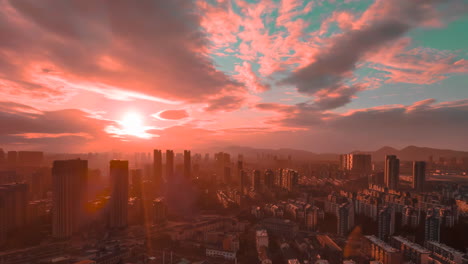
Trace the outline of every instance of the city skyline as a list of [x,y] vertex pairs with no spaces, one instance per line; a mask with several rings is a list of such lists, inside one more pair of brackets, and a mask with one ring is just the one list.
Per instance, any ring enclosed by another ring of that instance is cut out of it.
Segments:
[[0,264],[377,264],[468,264],[468,137],[468,0],[12,0],[0,0]]
[[43,150],[53,148],[60,152],[88,152],[121,150],[142,151],[150,145],[163,149],[194,149],[202,147],[248,146],[273,149],[292,148],[318,152],[344,153],[356,150],[374,150],[382,146],[403,147],[413,145],[445,149],[467,150],[468,119],[467,56],[468,39],[464,33],[468,21],[465,2],[461,0],[388,1],[384,0],[339,1],[323,0],[309,0],[155,1],[146,0],[136,2],[103,2],[98,4],[84,1],[70,2],[4,1],[0,3],[0,29],[4,40],[0,44],[0,123],[7,124],[0,129],[0,144],[4,149]]

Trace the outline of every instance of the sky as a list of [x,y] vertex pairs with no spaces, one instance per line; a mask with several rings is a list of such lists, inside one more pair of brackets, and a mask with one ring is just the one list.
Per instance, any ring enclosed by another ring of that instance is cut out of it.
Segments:
[[356,150],[374,150],[385,145],[400,148],[411,145],[462,150],[468,149],[468,0],[177,0],[102,1],[86,0],[0,0],[0,147],[7,150],[44,150],[52,152],[131,151],[148,151],[153,148],[196,149],[236,145],[259,148],[292,148],[320,152],[346,152]]

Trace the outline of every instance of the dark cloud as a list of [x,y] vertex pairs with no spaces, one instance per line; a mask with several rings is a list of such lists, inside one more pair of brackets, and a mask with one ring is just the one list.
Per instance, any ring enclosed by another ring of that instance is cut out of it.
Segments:
[[[357,110],[344,114],[333,114],[316,111],[307,103],[297,105],[295,111],[286,113],[276,110],[278,115],[270,119],[268,123],[287,128],[301,128],[306,130],[295,135],[305,144],[301,148],[320,149],[324,151],[332,151],[360,149],[376,149],[384,145],[389,145],[397,147],[403,147],[409,145],[429,146],[443,148],[464,149],[468,148],[466,137],[468,133],[468,99],[450,102],[436,103],[434,99],[427,99],[407,106],[397,105],[383,106]],[[307,138],[312,139],[315,145],[307,143]],[[296,147],[301,147],[297,142],[289,142]]]
[[[98,85],[104,85],[166,99],[200,102],[209,97],[226,91],[243,89],[240,85],[222,72],[216,69],[211,60],[206,54],[208,42],[201,30],[199,18],[194,11],[196,7],[192,1],[179,0],[163,1],[143,0],[134,2],[124,1],[97,1],[86,0],[70,1],[48,0],[39,2],[32,0],[0,1],[0,34],[2,38],[0,45],[0,78],[10,82],[11,93],[21,89],[26,93],[33,93],[51,96],[66,92],[62,90],[64,85],[85,83],[89,86],[97,84],[96,89],[106,90]],[[41,81],[37,80],[34,75],[41,74]]]
[[241,96],[233,95],[225,95],[212,99],[208,101],[208,106],[203,109],[208,112],[221,111],[233,111],[239,109],[245,101],[245,98]]
[[[341,34],[331,38],[328,46],[321,50],[312,63],[294,72],[281,83],[295,85],[299,92],[318,97],[316,101],[317,107],[323,109],[333,109],[347,104],[356,93],[365,87],[365,84],[356,84],[360,88],[350,86],[345,83],[353,77],[353,72],[356,68],[358,63],[368,55],[378,51],[390,43],[402,37],[411,29],[433,19],[439,19],[434,15],[438,13],[434,10],[441,4],[457,3],[461,1],[423,0],[409,1],[404,0],[378,1],[362,15],[361,20],[357,22],[357,28],[350,28]],[[340,94],[332,96],[322,96],[327,93]]]
[[11,102],[0,102],[0,123],[5,125],[0,126],[0,136],[2,144],[41,144],[55,146],[60,145],[67,147],[83,142],[87,142],[108,137],[104,131],[105,127],[115,123],[111,121],[98,119],[91,117],[89,113],[74,109],[67,109],[55,111],[41,111],[35,108],[17,103]]

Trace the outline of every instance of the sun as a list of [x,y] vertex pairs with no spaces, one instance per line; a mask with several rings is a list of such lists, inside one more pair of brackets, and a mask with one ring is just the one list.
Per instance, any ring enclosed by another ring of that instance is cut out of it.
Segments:
[[136,112],[126,112],[122,118],[119,122],[121,126],[121,130],[122,134],[124,134],[138,137],[143,138],[147,138],[152,136],[145,131],[149,128],[148,127],[144,125],[144,119],[142,115],[140,113]]

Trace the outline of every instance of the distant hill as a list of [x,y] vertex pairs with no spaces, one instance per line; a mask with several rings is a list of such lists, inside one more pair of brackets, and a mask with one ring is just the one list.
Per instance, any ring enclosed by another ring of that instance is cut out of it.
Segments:
[[437,149],[433,148],[412,146],[408,146],[400,150],[390,147],[386,146],[374,151],[354,151],[357,153],[368,153],[372,155],[372,159],[376,161],[383,161],[386,155],[397,155],[400,160],[407,161],[420,160],[427,161],[431,155],[435,161],[441,157],[450,158],[455,157],[458,159],[464,157],[468,157],[468,152],[451,150],[445,149]]
[[[350,153],[364,153],[371,154],[374,161],[383,161],[386,155],[397,155],[400,160],[405,161],[422,160],[427,161],[431,155],[436,162],[441,157],[450,158],[455,157],[458,159],[464,157],[468,157],[468,152],[443,149],[439,149],[424,147],[408,146],[400,150],[389,146],[385,146],[375,151],[354,151]],[[322,161],[339,160],[339,155],[342,153],[318,153],[302,150],[284,148],[280,149],[263,149],[239,146],[228,146],[230,147],[219,148],[233,155],[232,159],[237,159],[237,154],[242,154],[246,157],[254,158],[258,155],[271,155],[276,156],[280,159],[287,159],[289,155],[295,160],[313,160]]]

